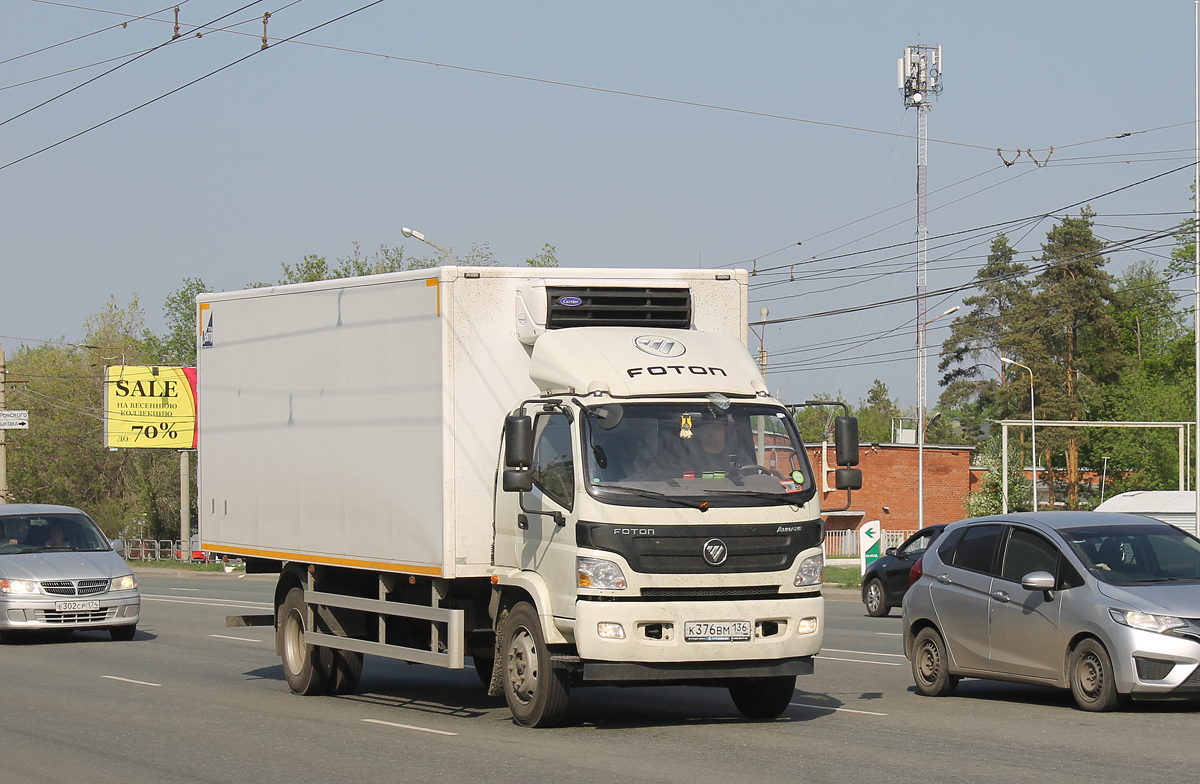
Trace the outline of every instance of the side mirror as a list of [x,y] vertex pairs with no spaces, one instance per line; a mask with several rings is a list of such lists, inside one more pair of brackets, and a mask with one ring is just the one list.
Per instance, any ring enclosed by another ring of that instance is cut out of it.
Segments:
[[835,472],[835,485],[837,490],[859,490],[862,486],[862,470],[853,468],[838,468]]
[[598,427],[602,430],[609,431],[617,427],[623,419],[623,406],[618,403],[611,403],[594,410]]
[[533,475],[531,470],[505,470],[502,476],[502,488],[504,492],[530,492],[533,487]]
[[532,421],[530,416],[523,415],[510,415],[505,418],[504,432],[505,444],[505,465],[509,468],[529,468],[532,463],[533,446]]
[[[835,417],[835,441],[836,461],[839,466],[856,466],[859,462],[859,440],[858,421],[856,417],[844,416]],[[861,482],[850,489],[859,489],[861,485]],[[839,484],[839,489],[845,489]]]
[[894,546],[885,550],[885,555],[888,556],[895,557],[897,554],[897,550]]
[[111,548],[116,552],[123,555],[125,548],[125,543],[123,539],[117,538],[110,541]]
[[1049,592],[1055,589],[1056,583],[1054,576],[1048,572],[1044,571],[1036,571],[1025,575],[1021,581],[1022,588],[1028,591],[1035,592],[1033,591]]

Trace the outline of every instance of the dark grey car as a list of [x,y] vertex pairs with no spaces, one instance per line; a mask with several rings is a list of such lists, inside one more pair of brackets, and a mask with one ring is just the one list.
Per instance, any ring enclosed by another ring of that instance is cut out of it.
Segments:
[[0,635],[7,637],[23,631],[46,630],[107,629],[114,640],[132,640],[140,615],[140,596],[133,572],[94,521],[78,508],[38,504],[0,504]]
[[950,694],[961,677],[979,677],[1069,688],[1081,710],[1107,710],[1117,707],[1126,695],[1138,698],[1200,697],[1200,539],[1159,521],[1135,515],[1082,512],[1053,512],[996,516],[962,521],[949,526],[923,557],[923,573],[904,598],[905,653],[911,660],[917,691],[930,697]]

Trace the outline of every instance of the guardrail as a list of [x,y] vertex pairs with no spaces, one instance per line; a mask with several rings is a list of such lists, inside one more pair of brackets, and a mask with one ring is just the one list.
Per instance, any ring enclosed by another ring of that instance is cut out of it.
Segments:
[[181,549],[181,540],[130,539],[125,541],[123,556],[128,560],[151,561],[168,561],[172,562],[187,561],[192,561],[192,552],[186,547]]

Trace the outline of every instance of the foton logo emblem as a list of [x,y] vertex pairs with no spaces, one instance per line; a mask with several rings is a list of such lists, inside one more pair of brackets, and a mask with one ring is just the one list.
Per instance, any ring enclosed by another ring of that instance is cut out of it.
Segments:
[[635,338],[635,346],[640,350],[651,355],[666,358],[678,357],[685,353],[685,346],[674,339],[665,337],[648,335]]
[[724,563],[728,556],[728,550],[726,545],[721,539],[709,539],[703,546],[703,555],[704,559],[709,565],[718,566]]

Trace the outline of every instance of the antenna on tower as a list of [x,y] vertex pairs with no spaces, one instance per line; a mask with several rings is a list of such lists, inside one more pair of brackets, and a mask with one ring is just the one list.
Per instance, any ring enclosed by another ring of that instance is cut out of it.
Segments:
[[918,357],[917,390],[918,500],[918,528],[924,527],[923,446],[925,442],[927,382],[927,247],[928,229],[926,219],[928,123],[927,115],[932,106],[931,99],[942,93],[942,46],[914,45],[905,48],[903,57],[898,61],[898,84],[906,108],[914,108],[917,112],[917,232],[917,351]]

